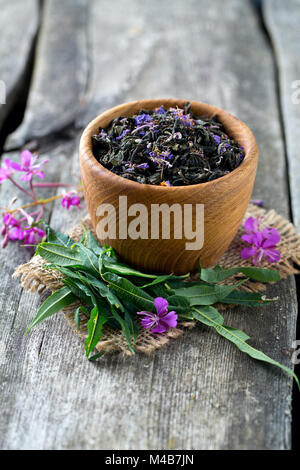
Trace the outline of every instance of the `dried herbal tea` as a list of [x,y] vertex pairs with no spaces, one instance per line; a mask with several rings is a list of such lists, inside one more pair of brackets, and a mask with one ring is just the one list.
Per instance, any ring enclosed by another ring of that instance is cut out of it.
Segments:
[[141,183],[166,186],[177,186],[198,184],[219,178],[231,172],[240,165],[245,155],[243,149],[239,144],[226,134],[222,124],[212,118],[198,117],[193,114],[189,102],[182,108],[172,108],[166,109],[162,106],[153,110],[142,110],[137,114],[131,117],[119,117],[113,120],[106,129],[100,128],[98,134],[92,137],[93,151],[95,157],[102,165],[114,173],[125,178]]

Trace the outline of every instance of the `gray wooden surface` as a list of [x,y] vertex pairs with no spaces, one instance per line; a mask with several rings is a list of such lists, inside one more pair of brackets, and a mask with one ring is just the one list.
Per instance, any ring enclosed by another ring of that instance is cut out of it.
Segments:
[[[297,176],[290,185],[286,162],[288,154],[290,174],[300,164],[295,145],[297,130],[287,138],[290,126],[295,126],[299,106],[291,116],[288,106],[283,115],[280,103],[287,101],[292,71],[287,74],[284,56],[287,46],[281,46],[282,16],[272,10],[284,9],[279,1],[265,7],[264,12],[277,45],[275,54],[252,2],[235,0],[209,2],[204,0],[152,1],[140,0],[46,1],[42,13],[32,82],[23,124],[7,141],[7,156],[18,158],[18,151],[8,152],[31,139],[38,140],[41,154],[51,159],[51,177],[68,182],[78,174],[78,140],[81,129],[90,119],[109,106],[133,99],[156,97],[176,97],[206,101],[226,109],[245,121],[256,134],[260,151],[260,160],[254,195],[287,217],[292,213],[297,217]],[[0,252],[1,276],[0,357],[1,381],[0,447],[4,449],[289,449],[291,444],[291,379],[278,370],[250,359],[207,328],[198,327],[149,357],[140,354],[128,359],[117,354],[105,357],[97,364],[85,360],[83,344],[66,323],[62,315],[54,316],[25,337],[24,332],[41,301],[40,297],[25,292],[11,276],[15,266],[29,258],[25,250],[12,245]],[[244,330],[252,337],[251,344],[290,367],[292,362],[285,352],[296,338],[297,299],[294,279],[290,278],[269,289],[268,294],[280,296],[278,302],[262,309],[235,309],[226,313],[226,322]],[[47,212],[48,219],[56,229],[68,229],[80,215],[77,211],[63,212],[58,201]],[[1,187],[1,206],[7,204],[15,192],[4,183]],[[291,2],[290,16],[299,15],[300,2]],[[293,42],[298,30],[290,28],[288,41]],[[280,65],[280,95],[278,94],[277,59]],[[296,61],[291,48],[289,61]],[[289,190],[292,195],[292,207],[289,206]]]

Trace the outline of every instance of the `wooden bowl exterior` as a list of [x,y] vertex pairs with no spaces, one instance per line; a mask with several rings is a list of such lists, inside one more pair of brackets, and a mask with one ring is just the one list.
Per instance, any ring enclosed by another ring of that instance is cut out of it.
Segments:
[[97,134],[99,127],[107,127],[112,120],[119,116],[130,116],[142,109],[153,109],[163,104],[166,108],[173,107],[183,107],[187,100],[167,99],[154,99],[137,101],[123,104],[110,109],[100,115],[87,126],[82,135],[80,143],[80,164],[84,195],[93,226],[95,229],[100,218],[96,216],[96,210],[100,204],[108,203],[117,208],[119,204],[119,196],[127,196],[128,206],[137,203],[143,203],[148,209],[150,227],[151,204],[159,204],[166,203],[170,206],[175,203],[184,204],[204,204],[204,244],[201,250],[186,250],[184,245],[192,240],[174,239],[172,223],[171,225],[171,239],[111,239],[99,240],[101,244],[105,243],[113,247],[123,260],[138,268],[150,272],[183,274],[197,270],[199,256],[203,267],[213,266],[225,251],[237,232],[250,200],[256,174],[258,151],[254,135],[244,123],[225,111],[213,106],[201,102],[191,101],[192,111],[199,116],[214,117],[223,124],[226,132],[244,147],[245,157],[241,165],[232,172],[218,179],[205,183],[195,185],[172,187],[155,186],[133,182],[114,174],[102,166],[93,156],[91,139],[92,135]]

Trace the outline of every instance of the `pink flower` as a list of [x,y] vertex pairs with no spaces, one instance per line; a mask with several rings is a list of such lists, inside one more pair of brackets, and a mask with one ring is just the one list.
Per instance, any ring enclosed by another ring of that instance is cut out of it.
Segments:
[[34,245],[40,242],[42,238],[46,237],[46,233],[41,229],[37,226],[29,227],[31,226],[26,226],[24,231],[24,244],[27,245]]
[[250,217],[245,221],[244,226],[246,231],[247,232],[240,237],[251,246],[244,248],[241,252],[241,258],[246,259],[253,257],[253,264],[258,265],[265,256],[270,263],[279,261],[281,257],[280,252],[275,249],[280,240],[280,236],[276,228],[268,227],[261,231],[259,230],[260,218],[256,218]]
[[154,306],[157,313],[154,313],[146,311],[137,312],[137,314],[145,316],[144,317],[141,322],[143,327],[147,329],[151,329],[151,333],[165,333],[168,329],[176,327],[178,315],[177,317],[175,310],[168,313],[168,301],[162,297],[158,297],[154,299]]
[[5,158],[1,167],[0,168],[0,183],[1,183],[14,173],[11,160]]
[[21,160],[21,164],[14,162],[10,162],[10,166],[17,171],[24,172],[25,174],[21,176],[21,180],[26,181],[31,181],[33,176],[37,176],[39,178],[44,178],[45,176],[44,172],[40,171],[40,168],[50,160],[45,160],[38,164],[36,161],[38,157],[37,155],[33,155],[29,150],[24,150],[20,156]]
[[63,196],[61,203],[63,207],[69,210],[71,206],[78,206],[78,209],[82,208],[80,206],[81,199],[80,196],[77,192],[73,190],[66,193],[67,192],[63,190],[62,192]]
[[1,229],[1,233],[4,237],[2,242],[1,245],[3,249],[6,245],[7,245],[8,241],[23,240],[24,238],[24,231],[21,227],[21,221],[18,220],[13,217],[11,213],[7,213],[3,214],[3,225]]

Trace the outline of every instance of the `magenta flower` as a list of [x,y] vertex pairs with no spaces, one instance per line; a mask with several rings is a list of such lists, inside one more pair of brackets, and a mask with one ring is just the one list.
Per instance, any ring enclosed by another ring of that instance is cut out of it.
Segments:
[[24,150],[20,156],[21,160],[21,164],[14,162],[10,162],[10,167],[17,171],[24,172],[25,174],[21,176],[21,180],[26,181],[31,181],[33,176],[37,176],[39,178],[44,178],[45,174],[39,169],[50,160],[45,160],[40,163],[36,163],[38,156],[33,154],[28,150]]
[[164,333],[169,329],[177,326],[177,319],[178,317],[175,311],[168,312],[168,301],[162,297],[158,297],[154,299],[154,306],[156,310],[156,313],[145,311],[137,312],[137,314],[145,316],[144,317],[141,322],[143,327],[146,329],[151,329],[151,333]]
[[34,245],[40,242],[46,235],[46,233],[41,229],[37,226],[29,227],[31,226],[26,226],[24,232],[24,244],[27,245]]
[[281,257],[280,252],[275,249],[280,240],[280,236],[278,232],[275,228],[269,227],[266,228],[261,231],[259,230],[260,218],[256,218],[250,217],[245,221],[244,226],[246,231],[247,232],[240,237],[251,246],[244,248],[241,252],[241,258],[246,259],[253,257],[253,264],[258,265],[265,256],[270,263],[279,261]]
[[12,167],[12,163],[10,159],[5,158],[0,169],[0,183],[1,183],[14,173],[14,171]]
[[77,206],[79,210],[80,209],[81,209],[80,205],[81,199],[78,193],[75,191],[74,190],[67,192],[63,190],[62,192],[63,196],[61,203],[63,207],[69,210],[71,206]]
[[13,217],[11,213],[7,213],[3,214],[3,225],[1,229],[1,235],[3,235],[3,240],[1,244],[2,248],[3,248],[7,245],[8,241],[23,240],[24,238],[24,231],[21,227],[21,221],[18,220]]

